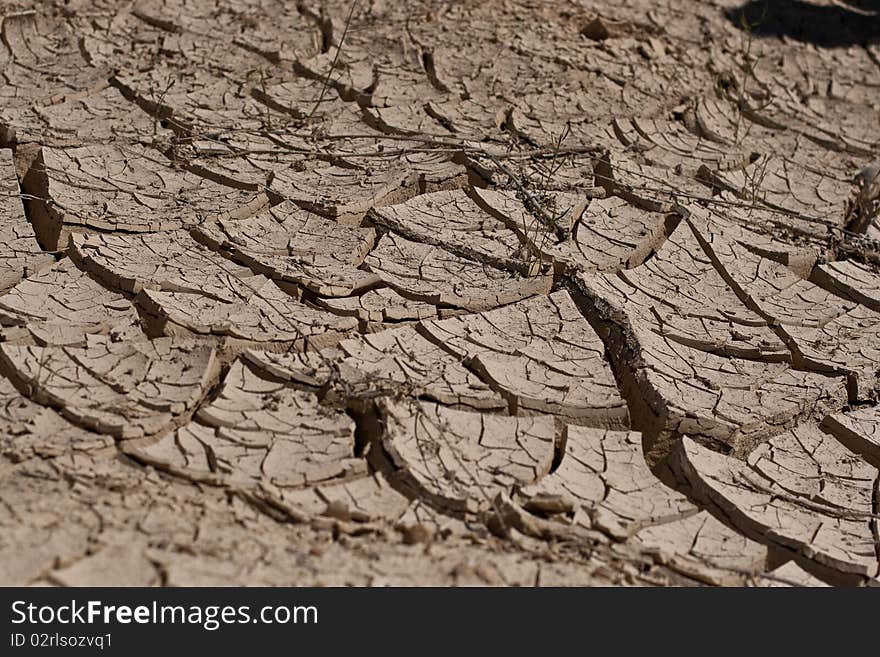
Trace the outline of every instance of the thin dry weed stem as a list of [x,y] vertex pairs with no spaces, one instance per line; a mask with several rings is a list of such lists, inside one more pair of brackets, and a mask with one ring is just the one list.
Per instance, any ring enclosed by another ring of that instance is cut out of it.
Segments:
[[305,120],[307,124],[311,119],[323,101],[327,90],[338,63],[355,11],[359,4],[359,0],[353,0],[348,15],[346,22],[329,71],[323,82],[321,92],[312,109],[307,116]]

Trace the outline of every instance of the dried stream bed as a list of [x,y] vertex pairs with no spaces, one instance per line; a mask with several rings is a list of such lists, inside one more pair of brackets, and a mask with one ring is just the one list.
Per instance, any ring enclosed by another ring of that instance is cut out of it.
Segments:
[[[349,0],[97,0],[5,2],[0,28],[0,584],[99,585],[229,585],[348,584],[865,586],[880,584],[880,45],[854,21],[843,21],[832,43],[776,20],[743,33],[734,0],[661,2],[358,2],[348,31]],[[845,13],[847,3],[809,0]]]

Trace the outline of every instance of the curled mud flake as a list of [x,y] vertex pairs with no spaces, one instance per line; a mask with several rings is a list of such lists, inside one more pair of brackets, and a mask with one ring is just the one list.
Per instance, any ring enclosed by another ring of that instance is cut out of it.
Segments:
[[746,536],[794,555],[799,565],[829,583],[858,583],[877,578],[879,567],[876,548],[877,513],[872,499],[878,475],[877,468],[870,465],[813,426],[804,425],[773,438],[749,454],[746,462],[707,449],[685,437],[675,455],[675,465],[691,485],[698,500],[708,505]]
[[376,99],[374,94],[374,106],[364,109],[364,118],[368,125],[384,133],[407,135],[428,135],[447,136],[449,131],[427,111],[427,104],[422,100],[405,104],[375,105]]
[[538,513],[552,514],[551,500],[558,499],[558,512],[571,515],[573,521],[588,528],[593,527],[618,540],[624,541],[638,534],[641,529],[666,519],[694,513],[695,509],[684,497],[667,488],[650,472],[641,454],[641,435],[634,432],[607,431],[584,427],[568,426],[565,439],[565,449],[560,466],[536,484],[524,487],[518,492],[525,509]]
[[761,205],[842,227],[846,202],[851,193],[851,183],[778,155],[763,155],[747,166],[723,171],[711,171],[704,167],[700,173],[701,177],[717,187],[732,193],[745,202]]
[[556,413],[579,423],[621,427],[627,424],[628,414],[609,366],[604,358],[604,345],[577,308],[567,292],[562,291],[485,313],[423,322],[420,329],[434,341],[459,358],[466,359],[469,365],[510,401],[513,410],[520,413]]
[[39,344],[85,346],[85,335],[90,334],[108,335],[115,339],[145,340],[136,310],[132,303],[121,294],[107,289],[76,267],[70,259],[64,259],[41,273],[22,281],[0,298],[0,324],[7,341],[33,341]]
[[189,61],[204,68],[222,71],[245,71],[251,68],[291,60],[294,52],[314,53],[318,30],[316,25],[298,11],[295,4],[269,8],[262,2],[244,3],[228,0],[209,5],[171,0],[150,0],[137,3],[131,11],[131,16],[142,29],[147,28],[161,40],[163,54],[171,61]]
[[766,549],[729,529],[687,500],[683,495],[668,488],[648,469],[642,454],[640,433],[608,431],[568,425],[563,456],[559,467],[535,484],[521,488],[512,498],[535,519],[518,518],[524,530],[542,536],[577,537],[587,541],[598,532],[618,543],[621,551],[631,550],[653,555],[669,567],[697,580],[719,584],[741,583],[747,573],[762,573],[766,559]]
[[53,264],[54,260],[51,254],[43,253],[35,237],[34,230],[24,213],[15,171],[11,155],[8,151],[0,151],[0,294],[4,293],[25,277],[37,273]]
[[710,196],[709,190],[694,178],[663,167],[643,163],[630,154],[616,150],[608,150],[597,159],[595,165],[595,184],[605,189],[607,196],[618,196],[639,208],[652,212],[669,213],[678,211],[682,204],[692,200]]
[[772,588],[801,587],[827,587],[828,584],[807,572],[799,566],[793,561],[788,561],[787,563],[763,575],[752,580],[750,584],[754,586]]
[[793,217],[769,209],[752,206],[739,207],[733,197],[723,192],[718,195],[719,204],[705,208],[690,202],[683,207],[695,226],[709,227],[725,241],[731,241],[760,256],[786,266],[801,278],[810,279],[815,266],[827,248],[827,230],[821,225],[800,223]]
[[369,214],[371,221],[411,240],[440,247],[463,257],[505,268],[522,269],[527,266],[521,254],[521,244],[515,233],[503,223],[482,209],[462,189],[424,194],[401,204],[375,209]]
[[240,221],[220,221],[195,228],[193,232],[204,237],[205,242],[216,250],[238,250],[248,254],[271,256],[289,256],[319,254],[335,258],[341,263],[356,266],[360,264],[373,246],[375,239],[375,230],[371,228],[359,228],[345,226],[299,209],[291,204],[283,203],[253,218]]
[[[855,156],[866,156],[872,153],[870,142],[876,143],[876,136],[870,136],[867,140],[857,134],[871,123],[864,119],[871,115],[870,102],[841,102],[828,96],[820,99],[818,95],[813,96],[815,110],[783,98],[788,94],[776,93],[772,99],[763,101],[760,109],[746,101],[742,108],[734,99],[701,97],[694,104],[694,120],[690,128],[696,134],[721,144],[745,146],[760,153],[775,152],[791,156],[804,151],[819,154],[819,158],[798,157],[802,164],[814,169],[818,159],[826,158],[840,162]],[[832,76],[839,76],[843,69],[837,68]],[[791,62],[797,58],[783,58]]]
[[371,130],[364,123],[364,114],[356,103],[348,102],[342,99],[338,91],[331,86],[325,88],[322,80],[300,77],[278,83],[261,81],[256,84],[251,92],[251,96],[270,109],[285,114],[294,119],[294,125],[299,129],[283,136],[286,143],[300,141],[305,145],[307,136],[336,137],[354,133],[355,126],[374,138],[382,138],[383,132]]
[[454,96],[442,99],[432,99],[424,105],[423,110],[445,129],[461,137],[475,142],[500,141],[503,136],[502,129],[511,106],[502,99],[484,94],[477,91],[475,95],[466,99],[461,99]]
[[[83,456],[25,463],[3,469],[0,481],[0,524],[4,541],[0,541],[0,580],[5,584],[154,585],[259,584],[307,582],[370,583],[370,577],[392,576],[402,582],[427,568],[425,583],[445,576],[433,556],[412,557],[413,550],[400,545],[393,531],[381,532],[374,521],[353,520],[347,524],[336,519],[340,505],[326,505],[315,513],[314,529],[302,524],[280,523],[261,509],[269,509],[267,501],[206,486],[195,486],[176,477],[167,477],[119,459]],[[405,500],[377,478],[375,486],[353,481],[351,491],[363,501],[352,515],[371,514],[375,521],[386,516],[392,521],[410,516]],[[355,537],[364,534],[358,545],[370,552],[352,564],[352,546],[328,540],[326,530],[332,528]],[[444,553],[443,565],[466,552],[473,560],[481,551],[457,541],[448,546],[439,541],[432,549]],[[342,499],[334,484],[321,486],[322,494],[332,502]],[[292,543],[300,546],[295,555],[289,551]],[[322,515],[327,506],[331,506],[331,515]],[[300,491],[284,491],[296,497]]]
[[536,93],[519,98],[507,117],[505,127],[530,145],[553,148],[557,144],[563,148],[594,148],[602,145],[605,137],[609,137],[610,133],[601,125],[592,123],[597,117],[608,116],[611,112],[609,98],[598,94],[579,90],[573,93],[557,94]]
[[291,351],[281,353],[252,349],[246,350],[242,357],[251,366],[267,378],[280,380],[297,385],[318,388],[328,385],[336,376],[334,364],[341,358],[342,352],[337,348],[331,347],[319,350]]
[[111,71],[115,68],[134,67],[137,61],[154,60],[159,56],[161,30],[138,19],[128,9],[111,14],[87,17],[81,16],[67,17],[80,36],[78,46],[79,53],[87,64],[99,70]]
[[276,171],[271,184],[271,190],[311,212],[350,223],[359,221],[370,208],[394,202],[396,195],[402,194],[410,173],[404,168],[371,170],[362,168],[354,169],[327,163],[318,162],[302,170],[293,167]]
[[369,209],[403,202],[422,193],[461,187],[468,181],[467,170],[443,152],[422,152],[417,148],[410,152],[391,144],[380,145],[365,152],[361,146],[358,153],[342,153],[350,162],[341,161],[337,158],[328,158],[329,161],[314,160],[274,169],[269,187],[272,192],[311,212],[351,225],[359,225]]
[[0,349],[1,365],[32,400],[51,406],[71,422],[92,430],[122,438],[136,438],[165,431],[181,418],[192,412],[214,382],[219,366],[213,350],[190,342],[165,338],[146,342],[112,342],[101,336],[88,336],[86,347],[30,347],[5,344]]
[[661,523],[646,528],[638,534],[639,541],[649,553],[655,553],[658,560],[677,572],[701,582],[717,585],[742,585],[766,571],[768,550],[758,542],[749,539],[715,518],[706,511],[700,511],[674,522]]
[[389,233],[381,238],[377,246],[367,257],[365,262],[368,269],[379,276],[381,280],[403,296],[435,305],[439,304],[474,311],[485,310],[512,303],[531,296],[549,293],[553,278],[548,275],[525,276],[504,271],[469,260],[438,247],[410,241],[393,233]]
[[874,400],[877,396],[877,374],[880,364],[880,315],[864,306],[857,306],[851,310],[819,327],[805,326],[782,327],[784,331],[790,335],[806,365],[815,371],[846,375],[851,382],[850,397],[856,400]]
[[654,419],[660,429],[697,435],[721,441],[731,448],[749,450],[769,432],[773,433],[807,419],[818,419],[831,410],[840,409],[847,399],[846,378],[796,370],[789,363],[771,358],[752,360],[715,354],[660,334],[656,317],[632,307],[623,293],[600,278],[580,276],[577,283],[595,304],[601,317],[623,324],[624,332],[619,347],[623,359],[632,373],[631,383],[646,402]]
[[355,46],[342,44],[333,46],[327,51],[310,58],[297,60],[293,65],[299,74],[323,84],[325,82],[345,100],[349,102],[362,98],[367,97],[376,80],[377,73],[369,53],[363,49]]
[[632,269],[593,277],[583,277],[583,281],[630,318],[651,327],[659,335],[687,346],[714,354],[772,361],[783,361],[789,358],[788,350],[765,320],[747,307],[717,271],[688,225],[683,222],[647,262]]
[[553,448],[556,430],[553,418],[548,416],[518,418],[451,410],[433,403],[409,401],[405,402],[382,402],[381,413],[386,422],[382,443],[403,482],[437,509],[462,514],[491,510],[494,497],[514,486],[532,483],[548,473],[553,459]]
[[241,286],[255,275],[247,268],[236,264],[194,242],[185,230],[153,235],[111,235],[73,236],[70,241],[71,258],[109,287],[135,295],[145,289],[194,293],[228,302],[234,301]]
[[636,119],[616,119],[613,123],[616,136],[627,149],[635,153],[648,164],[680,171],[689,171],[693,176],[702,165],[712,170],[721,171],[741,168],[750,163],[750,154],[736,148],[726,147],[710,140],[702,138],[687,131],[681,123],[651,119],[634,118]]
[[748,249],[737,242],[726,237],[723,230],[711,223],[703,224],[696,218],[689,222],[697,238],[711,260],[744,302],[769,321],[784,326],[821,326],[853,309],[857,304],[840,297],[805,280],[789,268]]
[[251,486],[262,484],[283,488],[301,486],[347,476],[364,470],[365,464],[354,456],[354,423],[344,412],[321,406],[313,393],[300,391],[260,377],[248,366],[238,361],[232,366],[217,397],[199,409],[193,422],[166,436],[156,444],[131,450],[131,454],[139,459],[196,481],[204,481],[232,486]]
[[375,241],[375,229],[349,227],[299,209],[289,204],[282,204],[256,217],[238,221],[223,221],[205,224],[192,230],[195,239],[258,273],[277,281],[294,284],[324,297],[347,297],[378,282],[377,277],[358,268]]
[[341,341],[336,348],[300,353],[275,354],[250,351],[245,356],[249,363],[268,375],[296,384],[323,388],[339,397],[343,403],[358,399],[369,400],[379,396],[421,398],[456,407],[494,411],[507,410],[508,402],[465,366],[460,358],[425,338],[412,327],[400,327]]
[[339,346],[345,357],[340,361],[340,372],[343,384],[352,390],[381,391],[428,399],[450,406],[487,410],[507,409],[507,401],[463,364],[460,358],[422,336],[415,328],[406,327],[371,334],[359,338],[342,341]]
[[553,225],[545,225],[530,214],[513,192],[477,189],[475,193],[488,210],[521,236],[534,252],[555,263],[557,269],[567,273],[598,271],[614,271],[640,264],[661,246],[679,220],[675,215],[646,212],[617,197],[589,200],[585,197],[569,194],[554,194],[549,205]]
[[377,323],[393,323],[435,318],[439,310],[433,304],[404,297],[390,288],[383,287],[369,290],[358,296],[335,298],[326,298],[315,300],[318,305],[338,315],[351,316],[363,321]]
[[36,142],[53,147],[77,147],[96,143],[129,142],[149,143],[152,139],[171,140],[171,131],[162,125],[161,121],[145,113],[134,111],[130,103],[118,89],[109,86],[87,95],[77,94],[59,103],[35,107],[31,110],[39,120],[39,130],[24,128],[18,130],[16,136],[18,143]]
[[401,164],[409,172],[404,185],[395,199],[388,202],[399,203],[415,196],[439,191],[454,190],[466,187],[469,183],[471,172],[469,168],[458,162],[458,154],[445,153],[443,150],[423,152],[416,148],[412,153],[403,151],[401,158]]
[[166,335],[209,335],[224,339],[230,344],[255,345],[278,349],[303,348],[307,344],[316,347],[332,344],[357,326],[353,318],[342,318],[299,302],[264,277],[254,277],[248,281],[247,291],[239,300],[219,303],[214,299],[184,292],[168,292],[146,289],[137,295],[136,302],[155,324],[155,329]]
[[701,96],[694,102],[693,121],[690,126],[691,131],[703,138],[722,145],[730,145],[741,141],[740,132],[746,134],[746,128],[738,121],[737,110],[734,104],[721,99],[709,96]]
[[48,147],[36,148],[22,155],[22,188],[28,195],[28,206],[40,243],[49,248],[63,247],[70,232],[89,230],[139,232],[157,232],[195,225],[212,218],[250,216],[269,201],[264,194],[233,189],[174,167],[161,153],[135,144],[122,146],[113,144],[60,149]]
[[90,66],[84,61],[73,26],[67,21],[42,11],[23,11],[14,13],[10,11],[2,19],[3,47],[0,56],[4,82],[0,89],[0,145],[6,146],[16,142],[19,134],[28,135],[38,134],[42,123],[34,109],[62,102],[66,99],[86,94],[106,86],[107,71]]
[[880,276],[865,265],[852,261],[835,261],[819,265],[812,273],[811,281],[840,297],[857,302],[875,311],[880,313]]
[[409,500],[391,487],[380,473],[337,483],[332,482],[299,489],[283,490],[281,499],[312,517],[324,517],[350,523],[365,523],[377,520],[395,520],[404,514],[409,505]]
[[875,467],[880,469],[880,409],[876,406],[852,409],[848,411],[827,416],[821,423],[820,428],[833,436],[851,451],[859,455]]
[[865,156],[875,153],[879,142],[877,137],[868,127],[876,117],[876,110],[868,103],[840,100],[830,95],[824,98],[815,98],[806,104],[779,94],[759,104],[746,102],[742,110],[743,116],[756,124],[771,130],[788,132],[805,137],[824,149]]
[[877,348],[877,337],[880,332],[880,314],[801,278],[785,266],[762,257],[719,235],[711,226],[694,227],[708,254],[745,303],[775,328],[776,332],[792,352],[792,360],[797,366],[814,371],[835,375],[846,375],[851,381],[850,396],[859,399],[872,399],[876,394],[876,371],[880,362],[880,352]]
[[167,335],[182,334],[198,334],[229,338],[247,344],[265,344],[278,347],[292,346],[301,347],[307,342],[332,343],[357,324],[353,318],[340,317],[298,301],[269,279],[229,260],[192,240],[186,232],[172,232],[157,235],[73,237],[71,241],[72,256],[84,269],[110,287],[135,295],[135,302],[155,325],[150,329]]
[[710,3],[602,5],[587,13],[564,3],[468,3],[239,0],[67,1],[63,10],[19,0],[0,15],[0,583],[24,585],[436,585],[707,584],[765,586],[878,583],[877,395],[880,354],[876,156],[879,49],[846,42],[806,44],[765,24],[742,31]]
[[270,61],[284,61],[295,52],[304,53],[313,52],[318,30],[316,25],[294,5],[275,6],[262,1],[243,3],[236,0],[221,0],[210,7],[176,0],[161,0],[141,5],[145,17],[152,16],[171,21],[185,30],[201,35],[207,34],[214,40],[219,26],[223,35],[221,42],[232,43],[236,48],[257,54]]
[[[351,534],[380,532],[383,523],[400,528],[404,542],[420,542],[427,542],[454,523],[453,519],[445,518],[432,509],[419,502],[413,502],[389,484],[382,474],[376,473],[338,482],[327,482],[304,488],[279,490],[277,494],[277,500],[302,514],[318,527],[332,527],[338,532]],[[266,496],[266,491],[257,494]]]
[[[152,121],[154,135],[150,139],[173,158],[175,166],[213,182],[242,190],[263,191],[276,172],[292,168],[303,171],[315,165],[313,135],[302,127],[302,118],[296,110],[270,103],[262,91],[276,84],[270,69],[259,67],[248,69],[241,82],[235,82],[220,74],[202,70],[184,71],[174,67],[157,67],[145,72],[120,74],[111,78],[111,82],[124,96],[143,110]],[[174,134],[172,139],[165,134],[166,126]]]
[[824,411],[840,407],[846,398],[845,380],[795,370],[785,363],[765,363],[719,356],[694,349],[660,337],[650,331],[635,329],[640,338],[641,354],[645,363],[644,393],[657,400],[657,412],[666,428],[679,432],[695,434],[718,439],[735,449],[746,448],[767,432],[775,432],[800,420],[819,417]]
[[13,462],[22,462],[34,457],[47,459],[71,452],[84,453],[103,450],[114,445],[112,438],[86,430],[67,421],[54,410],[38,404],[23,396],[7,378],[0,378],[0,453]]
[[[244,74],[244,79],[238,81],[225,76],[221,72],[200,68],[185,70],[173,65],[161,64],[146,70],[123,69],[110,78],[110,84],[127,99],[142,109],[152,119],[159,124],[157,128],[169,128],[179,135],[206,142],[216,135],[218,144],[232,138],[232,144],[236,143],[235,132],[244,131],[248,137],[257,138],[261,128],[269,128],[271,123],[280,128],[285,127],[292,117],[284,112],[267,108],[256,96],[256,91],[249,92],[247,81],[260,88],[276,83],[269,68],[254,68]],[[240,134],[237,139],[247,138]]]

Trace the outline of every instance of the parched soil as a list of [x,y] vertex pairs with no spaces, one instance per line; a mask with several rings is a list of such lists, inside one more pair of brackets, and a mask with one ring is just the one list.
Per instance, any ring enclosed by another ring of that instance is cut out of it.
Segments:
[[101,585],[880,585],[880,4],[866,0],[739,1],[367,0],[48,0],[2,3],[0,104],[0,584]]

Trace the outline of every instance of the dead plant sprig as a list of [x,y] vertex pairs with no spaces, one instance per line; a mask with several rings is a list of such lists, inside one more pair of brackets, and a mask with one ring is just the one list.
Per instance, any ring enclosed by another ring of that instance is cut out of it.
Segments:
[[353,0],[347,17],[346,22],[329,71],[323,82],[321,92],[312,109],[306,117],[306,122],[308,122],[316,112],[323,101],[328,88],[333,74],[337,66],[355,11],[359,4],[359,0]]

